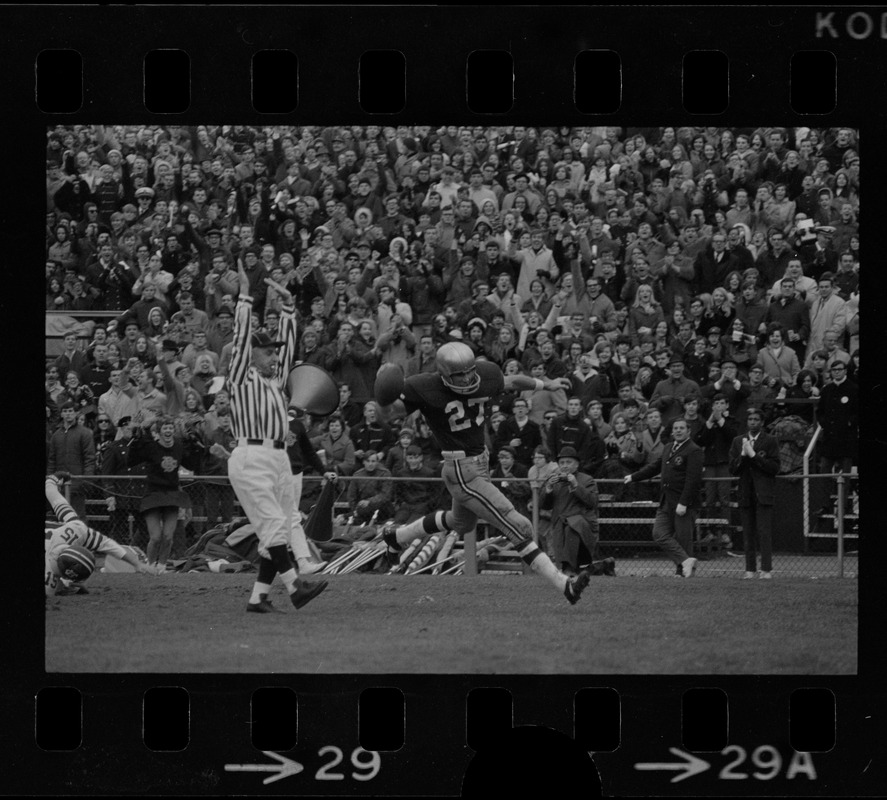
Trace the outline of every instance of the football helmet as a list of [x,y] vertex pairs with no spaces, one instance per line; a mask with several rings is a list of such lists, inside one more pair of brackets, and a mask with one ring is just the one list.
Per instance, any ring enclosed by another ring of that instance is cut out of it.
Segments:
[[88,548],[78,545],[72,545],[65,548],[58,556],[57,561],[59,572],[63,578],[75,581],[83,581],[89,578],[95,569],[95,556]]
[[445,385],[453,391],[460,394],[470,394],[477,390],[480,385],[481,379],[476,369],[476,361],[474,353],[468,345],[457,342],[450,342],[443,345],[437,350],[436,359],[437,368]]

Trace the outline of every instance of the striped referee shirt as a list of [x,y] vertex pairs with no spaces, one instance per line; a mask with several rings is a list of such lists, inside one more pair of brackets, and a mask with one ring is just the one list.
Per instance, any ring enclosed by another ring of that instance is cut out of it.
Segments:
[[233,346],[228,375],[230,386],[230,410],[233,437],[240,438],[286,440],[289,429],[288,406],[285,390],[289,373],[296,355],[296,321],[294,304],[284,305],[280,313],[278,339],[285,343],[279,350],[278,372],[274,378],[264,378],[251,364],[251,346],[253,297],[241,296],[236,306],[233,333]]

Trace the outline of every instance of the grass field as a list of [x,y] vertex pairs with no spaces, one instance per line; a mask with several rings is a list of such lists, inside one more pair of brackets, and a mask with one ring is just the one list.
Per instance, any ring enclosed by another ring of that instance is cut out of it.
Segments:
[[157,578],[128,574],[95,574],[89,581],[90,595],[58,597],[46,603],[46,669],[54,672],[307,673],[664,674],[855,674],[857,667],[857,580],[786,578],[745,581],[713,575],[684,580],[666,576],[660,573],[646,578],[595,578],[580,603],[572,608],[549,584],[535,577],[505,574],[468,577],[356,575],[332,576],[326,592],[299,612],[292,608],[279,584],[271,597],[288,614],[258,615],[244,613],[253,575],[169,574]]

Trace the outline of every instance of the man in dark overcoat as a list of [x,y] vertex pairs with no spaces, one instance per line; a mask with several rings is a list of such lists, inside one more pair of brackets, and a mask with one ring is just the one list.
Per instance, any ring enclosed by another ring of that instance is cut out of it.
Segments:
[[694,577],[697,561],[691,554],[695,524],[700,504],[700,491],[702,484],[704,450],[690,439],[689,425],[682,416],[672,420],[672,444],[663,449],[661,461],[654,461],[624,478],[624,484],[648,479],[661,474],[661,484],[659,506],[653,525],[653,539],[675,564],[684,578]]
[[776,476],[780,467],[779,443],[777,439],[763,431],[763,411],[753,407],[747,411],[747,434],[735,437],[731,443],[729,455],[729,469],[731,474],[739,477],[738,502],[743,533],[746,567],[744,578],[754,578],[757,573],[757,550],[761,552],[761,578],[770,579],[772,572],[771,541],[773,508],[775,503],[775,492]]

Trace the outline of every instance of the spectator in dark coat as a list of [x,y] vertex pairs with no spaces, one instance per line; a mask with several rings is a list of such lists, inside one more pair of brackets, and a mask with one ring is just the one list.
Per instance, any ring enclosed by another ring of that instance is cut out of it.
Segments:
[[348,503],[359,523],[368,522],[377,511],[383,519],[390,517],[393,512],[394,483],[390,480],[392,474],[380,464],[381,454],[375,450],[366,450],[363,454],[363,467],[354,473],[355,478],[365,478],[369,480],[354,480],[349,482],[347,494]]
[[594,479],[581,471],[579,455],[572,447],[566,446],[561,449],[558,460],[558,470],[545,481],[540,500],[540,508],[551,509],[551,531],[556,562],[567,575],[577,574],[580,564],[580,545],[584,545],[590,560],[594,560],[597,554],[599,534],[598,517],[598,491]]
[[[511,501],[517,513],[529,517],[528,504],[532,496],[532,490],[527,478],[529,469],[516,461],[514,449],[507,445],[499,450],[497,458],[498,462],[496,466],[491,469],[490,476],[494,486],[501,491],[503,495]],[[504,531],[491,525],[490,529],[491,535],[500,535]]]
[[526,399],[519,396],[513,401],[512,407],[513,415],[501,422],[493,440],[494,452],[492,456],[496,457],[498,453],[503,447],[508,446],[513,449],[515,461],[528,469],[532,464],[533,451],[543,442],[540,425],[529,419],[529,407]]
[[406,451],[406,465],[393,473],[395,477],[414,478],[428,478],[427,483],[413,480],[396,482],[394,489],[395,503],[394,522],[399,525],[411,522],[440,507],[441,495],[441,485],[432,479],[437,476],[433,469],[425,465],[422,449],[417,445],[410,445]]
[[[50,438],[47,466],[47,474],[51,474],[59,470],[64,470],[75,476],[86,475],[93,475],[95,471],[95,447],[93,433],[87,428],[77,423],[78,408],[74,402],[65,402],[62,406],[60,412],[62,423]],[[86,518],[85,494],[81,480],[71,481],[70,492],[70,503],[82,520]]]
[[558,417],[552,422],[547,435],[547,444],[549,452],[555,452],[567,446],[572,447],[578,453],[580,470],[587,475],[596,476],[607,456],[605,444],[595,429],[591,427],[582,415],[583,403],[581,397],[573,396],[568,399],[566,412]]
[[[704,448],[704,478],[729,479],[729,453],[731,444],[738,433],[738,424],[729,409],[727,397],[721,393],[717,393],[712,397],[711,414],[694,438],[695,442]],[[705,503],[712,517],[729,518],[730,482],[726,480],[710,480],[705,483]],[[725,536],[727,530],[720,530],[718,535]]]
[[803,300],[797,297],[795,293],[795,280],[787,276],[780,282],[780,295],[771,302],[764,316],[763,322],[768,328],[772,323],[776,323],[784,330],[786,337],[786,343],[795,351],[799,361],[803,361],[807,341],[810,331],[810,317],[808,304]]
[[858,455],[859,421],[859,385],[847,379],[846,365],[840,361],[834,361],[830,368],[831,381],[822,387],[817,412],[817,418],[823,430],[822,440],[820,446],[820,472],[827,473],[838,471],[848,474]]
[[677,355],[671,355],[668,364],[670,376],[656,384],[650,402],[650,406],[660,409],[663,424],[667,426],[670,422],[682,413],[683,407],[683,399],[688,396],[700,397],[700,388],[696,382],[684,376],[684,357]]
[[628,475],[624,479],[625,484],[648,479],[661,474],[659,506],[653,527],[653,539],[678,568],[685,579],[694,577],[697,560],[692,557],[692,542],[698,508],[703,469],[703,450],[689,439],[689,427],[684,419],[678,418],[672,422],[673,444],[664,449],[661,461],[648,464],[636,472]]
[[697,256],[694,265],[697,293],[712,293],[716,287],[722,287],[728,274],[734,270],[741,269],[741,264],[738,258],[726,249],[727,238],[725,233],[716,232],[711,239],[710,245]]
[[771,543],[772,515],[775,502],[775,477],[780,468],[779,445],[775,437],[763,432],[763,414],[759,409],[751,407],[747,414],[748,435],[734,437],[729,450],[729,472],[739,477],[738,501],[743,532],[746,567],[744,578],[755,578],[757,562],[757,549],[761,549],[761,578],[771,578]]

